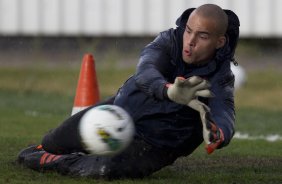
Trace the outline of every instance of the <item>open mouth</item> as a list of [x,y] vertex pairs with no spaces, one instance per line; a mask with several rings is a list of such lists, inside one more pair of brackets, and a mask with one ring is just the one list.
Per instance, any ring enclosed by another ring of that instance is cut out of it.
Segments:
[[185,49],[184,52],[186,56],[191,56],[192,55],[192,51],[191,48],[189,49]]

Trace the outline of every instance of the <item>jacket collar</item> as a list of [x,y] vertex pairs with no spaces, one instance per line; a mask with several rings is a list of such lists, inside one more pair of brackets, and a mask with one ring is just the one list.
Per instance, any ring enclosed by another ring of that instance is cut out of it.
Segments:
[[217,67],[217,63],[216,60],[212,60],[206,64],[202,66],[188,65],[187,63],[185,66],[186,73],[185,78],[187,78],[193,76],[205,76],[209,75],[215,71]]

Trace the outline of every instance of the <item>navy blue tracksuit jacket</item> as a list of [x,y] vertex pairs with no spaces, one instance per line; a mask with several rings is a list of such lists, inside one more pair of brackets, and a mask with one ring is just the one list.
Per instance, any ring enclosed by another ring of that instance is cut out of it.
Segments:
[[119,90],[114,100],[114,104],[121,106],[129,112],[133,118],[136,125],[137,135],[155,146],[176,148],[190,146],[186,144],[196,139],[202,139],[202,131],[199,113],[186,106],[177,104],[169,100],[166,93],[166,84],[174,82],[175,77],[180,76],[187,78],[193,76],[200,76],[211,82],[211,91],[215,94],[215,98],[206,99],[202,99],[211,109],[212,119],[224,132],[225,140],[222,146],[227,145],[234,134],[234,123],[235,119],[234,102],[234,77],[230,68],[230,61],[232,60],[234,53],[234,42],[230,41],[222,48],[218,50],[213,60],[201,67],[187,64],[182,60],[182,39],[184,27],[180,25],[186,23],[187,20],[183,14],[178,21],[178,27],[175,29],[170,29],[160,33],[155,40],[145,47],[141,54],[136,73],[124,83],[124,84]]

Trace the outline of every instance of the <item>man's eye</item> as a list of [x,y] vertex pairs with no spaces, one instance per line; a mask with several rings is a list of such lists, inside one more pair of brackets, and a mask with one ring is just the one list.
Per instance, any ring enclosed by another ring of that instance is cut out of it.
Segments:
[[208,39],[208,36],[204,34],[201,34],[200,37],[202,39]]
[[191,30],[187,29],[186,28],[186,32],[190,34],[191,32]]

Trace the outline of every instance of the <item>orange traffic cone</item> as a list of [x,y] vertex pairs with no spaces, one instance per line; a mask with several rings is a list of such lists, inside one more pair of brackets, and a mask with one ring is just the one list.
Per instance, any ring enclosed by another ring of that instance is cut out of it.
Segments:
[[82,110],[98,102],[100,97],[99,92],[97,79],[96,74],[94,59],[92,55],[90,54],[85,54],[83,58],[78,82],[74,102],[74,104],[71,115],[73,115]]

